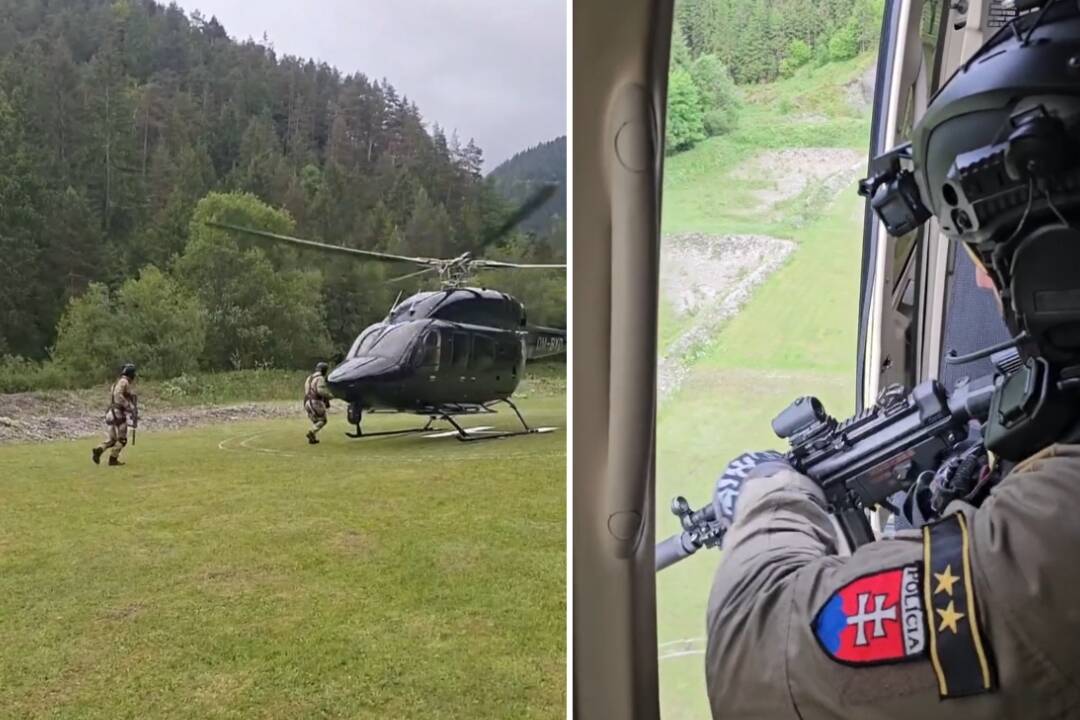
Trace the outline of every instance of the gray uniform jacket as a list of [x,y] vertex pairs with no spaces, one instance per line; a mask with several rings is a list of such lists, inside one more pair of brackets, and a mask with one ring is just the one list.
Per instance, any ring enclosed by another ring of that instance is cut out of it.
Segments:
[[[930,720],[938,718],[1080,718],[1080,529],[1080,445],[1056,445],[1017,465],[979,509],[953,502],[941,524],[866,545],[849,556],[839,557],[835,529],[824,509],[822,492],[811,480],[789,470],[748,483],[738,501],[737,518],[724,539],[724,556],[712,589],[708,611],[707,683],[713,718],[819,720],[824,718]],[[902,582],[918,577],[918,592],[904,594]]]

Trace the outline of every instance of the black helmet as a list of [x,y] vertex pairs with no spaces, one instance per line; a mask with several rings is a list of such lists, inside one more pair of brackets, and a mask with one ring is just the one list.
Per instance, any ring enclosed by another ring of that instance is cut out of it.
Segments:
[[1040,357],[1059,369],[1080,363],[1080,234],[1080,13],[1076,3],[1049,3],[1042,12],[1023,15],[995,35],[961,67],[934,98],[912,133],[911,142],[871,162],[871,176],[860,185],[891,234],[902,235],[935,215],[944,234],[963,244],[994,280],[1010,330],[1022,338],[1021,349],[1027,357]]
[[329,369],[329,365],[325,362],[320,361],[316,364],[315,369],[316,372],[323,375],[326,375]]
[[124,364],[121,369],[121,375],[129,378],[130,379],[134,379],[136,375],[136,368],[135,364],[130,362]]

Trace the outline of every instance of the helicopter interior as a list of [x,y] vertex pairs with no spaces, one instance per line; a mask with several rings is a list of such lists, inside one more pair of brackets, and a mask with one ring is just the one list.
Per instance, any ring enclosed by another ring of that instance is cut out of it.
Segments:
[[[573,483],[574,531],[574,612],[572,673],[575,717],[585,719],[615,717],[654,719],[663,715],[658,670],[656,578],[654,574],[657,346],[661,200],[666,97],[673,10],[672,0],[628,4],[614,0],[574,4],[574,320],[576,328]],[[872,402],[885,385],[937,378],[945,382],[985,371],[977,364],[949,364],[948,350],[964,353],[996,343],[1007,335],[993,296],[979,285],[972,261],[942,236],[933,221],[900,242],[889,238],[867,208],[863,231],[856,376],[851,378],[858,407]],[[1000,0],[887,0],[877,64],[869,158],[903,140],[921,116],[935,90],[988,38],[1014,15]],[[688,685],[703,693],[703,678]],[[703,660],[698,656],[697,674],[704,677]]]

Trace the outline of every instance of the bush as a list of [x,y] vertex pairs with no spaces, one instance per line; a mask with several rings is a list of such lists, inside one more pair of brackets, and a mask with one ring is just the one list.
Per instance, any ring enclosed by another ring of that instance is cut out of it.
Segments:
[[18,356],[5,355],[0,357],[0,393],[10,393],[70,388],[75,379],[69,370],[56,362],[37,362]]
[[198,357],[202,353],[206,336],[205,310],[193,295],[152,265],[141,270],[139,278],[126,281],[114,298],[103,284],[92,284],[84,294],[71,300],[59,324],[53,358],[81,384],[113,377],[124,362],[135,362],[145,377],[169,377],[196,369]]
[[728,69],[715,55],[705,54],[696,59],[690,67],[690,72],[695,86],[699,92],[704,111],[703,122],[705,132],[711,137],[729,132],[735,128],[741,103],[739,92]]
[[833,61],[841,61],[853,58],[859,53],[860,29],[857,23],[853,21],[849,21],[830,38],[828,45],[829,59]]
[[261,368],[231,372],[187,374],[159,383],[145,386],[141,394],[166,405],[181,406],[246,402],[292,400],[299,406],[305,380],[310,370],[277,370]]
[[123,327],[123,338],[120,343],[125,349],[125,356],[138,363],[148,377],[167,378],[196,370],[205,345],[207,328],[206,311],[195,296],[155,267],[149,265],[141,271],[138,279],[126,281],[117,294],[115,304],[119,322]]
[[787,49],[786,56],[781,61],[779,66],[780,74],[785,77],[790,77],[799,68],[807,64],[813,59],[814,51],[806,42],[800,39],[794,39],[789,45]]
[[688,149],[705,138],[704,118],[699,93],[689,72],[681,68],[675,68],[669,75],[666,145],[669,152]]
[[829,42],[827,38],[822,38],[815,44],[813,52],[813,62],[816,67],[821,67],[829,63],[831,59],[830,56]]
[[121,365],[128,360],[122,343],[123,333],[108,288],[102,283],[92,283],[83,294],[70,300],[59,322],[57,339],[53,354],[54,360],[69,369],[74,377],[88,383],[107,379],[115,375]]
[[331,352],[321,301],[322,277],[318,271],[298,271],[296,253],[290,249],[274,246],[266,250],[246,240],[240,241],[234,233],[210,227],[205,223],[214,220],[280,233],[292,233],[293,221],[286,212],[271,208],[251,195],[212,193],[199,202],[191,222],[189,244],[175,266],[176,276],[186,288],[198,297],[207,311],[207,340],[203,356],[206,366],[216,370],[250,368],[262,365],[281,367],[305,367]]

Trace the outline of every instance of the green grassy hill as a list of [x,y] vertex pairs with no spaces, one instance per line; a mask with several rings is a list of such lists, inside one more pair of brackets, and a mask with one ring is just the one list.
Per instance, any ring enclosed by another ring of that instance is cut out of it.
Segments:
[[763,151],[793,148],[852,148],[865,152],[868,148],[869,112],[857,99],[857,82],[873,61],[865,55],[850,61],[800,69],[793,77],[770,84],[745,88],[745,102],[735,132],[706,140],[691,150],[668,158],[664,167],[663,232],[669,234],[693,231],[727,233],[755,231],[783,237],[800,218],[788,213],[765,220],[745,216],[745,193],[754,188],[754,182],[731,185],[721,180],[742,162]]
[[[677,521],[666,511],[672,497],[682,493],[695,507],[709,500],[715,478],[729,459],[748,449],[783,448],[770,429],[770,420],[797,396],[812,394],[821,398],[830,412],[842,416],[853,410],[862,211],[863,204],[852,186],[824,196],[815,186],[759,215],[749,212],[754,190],[767,185],[770,179],[735,181],[731,176],[764,151],[795,148],[845,148],[866,152],[870,122],[867,109],[849,102],[851,88],[871,63],[868,57],[849,62],[801,70],[794,78],[751,89],[737,132],[707,141],[690,151],[668,159],[665,175],[663,222],[665,234],[697,232],[713,234],[756,233],[795,241],[797,247],[785,265],[756,290],[741,311],[721,329],[695,361],[679,391],[662,401],[658,431],[657,486],[658,538],[678,531]],[[710,717],[704,688],[703,647],[708,592],[720,553],[704,552],[658,575],[658,609],[662,708],[665,720],[703,720]],[[681,332],[681,320],[670,306],[662,305],[660,316],[662,348]]]

